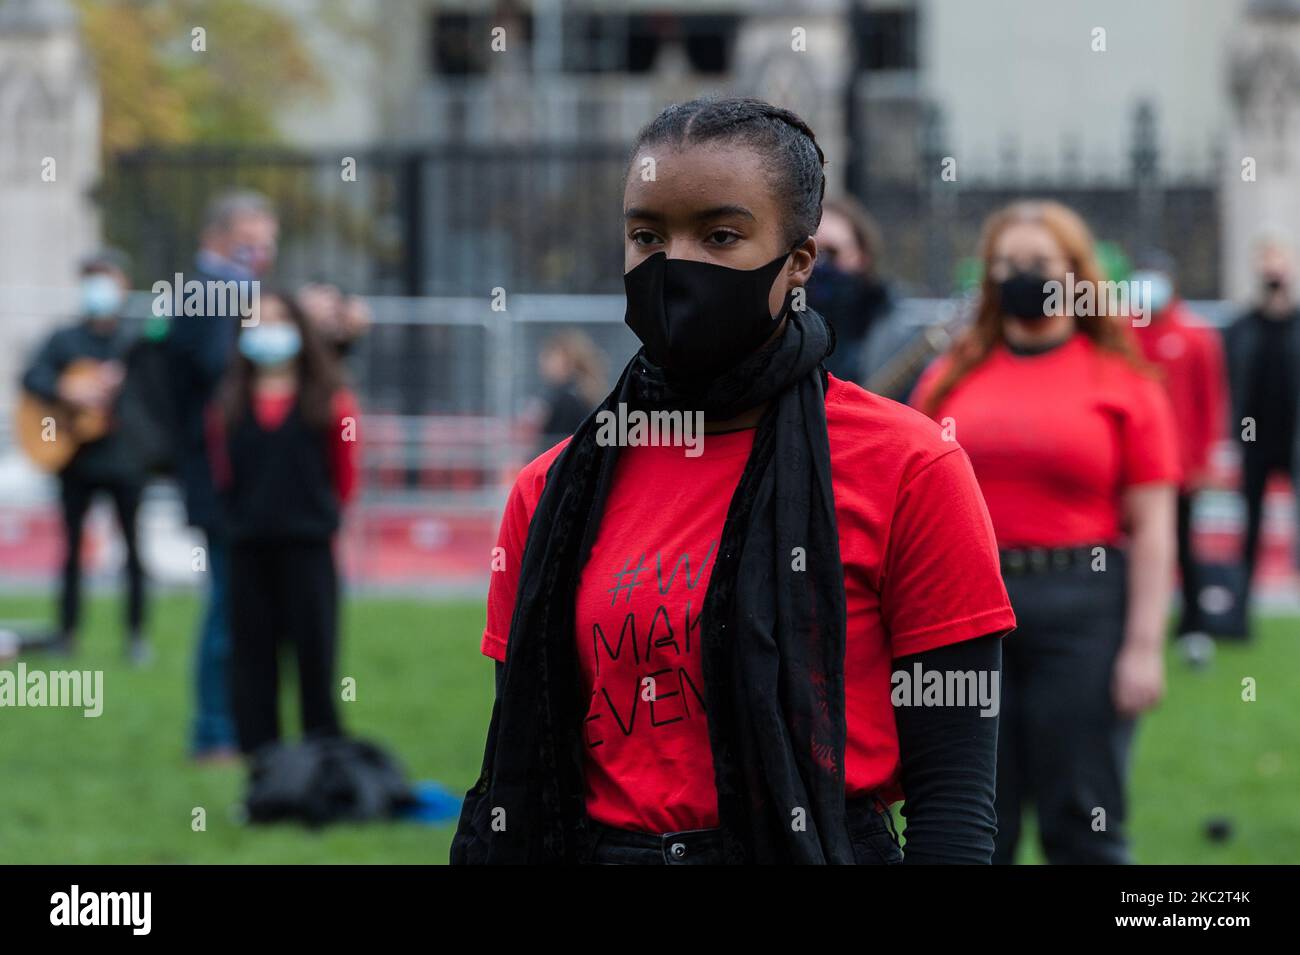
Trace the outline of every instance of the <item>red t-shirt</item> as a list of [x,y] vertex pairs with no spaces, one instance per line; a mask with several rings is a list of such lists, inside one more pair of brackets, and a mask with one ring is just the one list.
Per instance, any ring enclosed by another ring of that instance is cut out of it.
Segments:
[[[1110,545],[1120,541],[1124,490],[1137,484],[1179,481],[1180,472],[1174,427],[1168,399],[1159,382],[1141,373],[1122,357],[1099,350],[1089,338],[1080,334],[1053,350],[1032,356],[1015,355],[1001,343],[948,394],[933,415],[970,457],[1002,547]],[[918,383],[912,404],[922,406],[948,361],[946,356],[933,363]]]
[[1177,427],[1183,478],[1192,483],[1208,471],[1213,447],[1225,435],[1228,399],[1223,350],[1218,332],[1201,324],[1180,300],[1176,302],[1145,326],[1133,326],[1137,339],[1147,360],[1159,366],[1164,372],[1164,385],[1169,395]]
[[[700,655],[700,614],[727,509],[752,445],[754,429],[705,436],[702,455],[688,458],[681,447],[630,447],[621,449],[606,510],[576,596],[576,637],[582,675],[590,700],[585,726],[587,803],[591,817],[608,825],[654,833],[716,826],[717,806]],[[903,406],[831,377],[826,404],[836,513],[847,596],[846,701],[846,791],[851,796],[878,790],[889,802],[900,798],[898,741],[890,694],[891,659],[1013,628],[1014,617],[1001,579],[992,529],[966,455],[928,420]],[[492,575],[482,651],[504,661],[521,560],[530,521],[560,443],[523,468],[509,497],[498,540],[505,567]]]

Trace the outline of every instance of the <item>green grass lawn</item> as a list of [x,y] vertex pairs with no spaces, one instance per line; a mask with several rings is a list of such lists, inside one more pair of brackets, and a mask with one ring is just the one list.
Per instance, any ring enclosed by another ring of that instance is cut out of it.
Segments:
[[[0,863],[178,863],[446,862],[452,830],[405,823],[331,828],[317,833],[294,827],[245,828],[233,819],[242,790],[242,772],[234,767],[196,767],[186,759],[186,743],[191,701],[190,660],[197,603],[177,595],[156,601],[150,616],[158,654],[150,669],[137,671],[124,666],[115,600],[88,602],[87,635],[76,663],[28,657],[28,667],[103,669],[105,705],[100,718],[84,718],[79,710],[0,708]],[[347,606],[340,674],[356,678],[357,701],[342,704],[342,716],[350,731],[382,742],[403,761],[412,779],[434,779],[461,793],[477,777],[490,705],[491,665],[477,650],[485,614],[481,604],[358,599]],[[0,619],[46,619],[51,611],[47,599],[0,599]],[[282,693],[283,725],[297,730],[296,693]],[[196,806],[206,809],[207,831],[192,832],[191,819]]]
[[[104,670],[104,714],[88,720],[77,710],[0,708],[0,863],[218,863],[445,862],[451,829],[400,824],[332,828],[317,834],[293,827],[246,829],[233,819],[243,780],[236,767],[195,768],[185,757],[195,600],[169,595],[154,604],[151,627],[159,653],[151,669],[135,671],[123,666],[115,600],[99,599],[87,603],[87,635],[76,663],[28,658],[29,666]],[[1140,863],[1252,863],[1300,861],[1300,620],[1286,618],[1262,621],[1257,642],[1248,648],[1222,647],[1211,669],[1193,674],[1171,658],[1169,698],[1139,729],[1132,793],[1134,850]],[[387,745],[402,759],[413,779],[433,779],[461,793],[477,774],[490,703],[491,667],[477,651],[484,616],[482,604],[360,598],[347,606],[341,674],[357,680],[357,701],[342,705],[349,729]],[[48,598],[0,598],[0,619],[46,619],[51,609]],[[1236,832],[1227,843],[1211,844],[1201,833],[1211,816],[1231,816]],[[1243,677],[1256,680],[1258,702],[1241,701]],[[194,808],[206,809],[207,831],[191,830]],[[296,726],[293,693],[285,693],[286,726]]]

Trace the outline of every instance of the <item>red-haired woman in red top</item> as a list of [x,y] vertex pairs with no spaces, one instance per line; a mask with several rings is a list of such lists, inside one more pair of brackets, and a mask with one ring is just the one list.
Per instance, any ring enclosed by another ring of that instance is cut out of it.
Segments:
[[1127,764],[1135,717],[1156,704],[1164,692],[1163,645],[1175,546],[1175,496],[1179,467],[1171,409],[1159,383],[1137,356],[1130,332],[1108,309],[1088,227],[1074,212],[1054,202],[1021,202],[999,211],[986,223],[981,246],[984,274],[975,325],[923,378],[912,402],[937,420],[970,457],[989,509],[1002,555],[1004,577],[1020,627],[1005,647],[998,757],[996,862],[1013,862],[1024,804],[1033,799],[1045,854],[1052,863],[1117,863],[1129,861],[1125,832]]

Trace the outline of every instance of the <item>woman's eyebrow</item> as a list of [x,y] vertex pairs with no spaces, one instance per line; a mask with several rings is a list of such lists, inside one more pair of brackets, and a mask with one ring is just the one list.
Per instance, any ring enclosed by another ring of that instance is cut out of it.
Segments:
[[693,217],[698,220],[705,220],[727,216],[741,216],[754,221],[755,217],[750,210],[742,206],[736,205],[722,205],[699,212]]
[[625,220],[638,219],[643,219],[653,221],[662,221],[665,217],[663,215],[650,210],[637,207],[632,207],[625,210]]
[[[745,207],[737,205],[722,205],[699,211],[691,217],[699,222],[726,216],[740,216],[751,220],[755,220],[753,213]],[[640,219],[651,221],[663,221],[665,217],[661,214],[648,209],[637,207],[629,207],[625,212],[625,220]]]

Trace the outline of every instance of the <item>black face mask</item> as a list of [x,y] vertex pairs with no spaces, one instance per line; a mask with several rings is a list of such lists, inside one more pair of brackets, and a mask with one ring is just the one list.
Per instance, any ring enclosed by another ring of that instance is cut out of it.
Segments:
[[685,259],[669,259],[665,253],[658,251],[624,275],[627,308],[624,320],[645,346],[646,357],[676,380],[704,382],[715,378],[761,347],[779,325],[790,306],[792,294],[788,293],[779,313],[773,318],[768,303],[771,288],[789,256],[789,251],[756,270],[745,270]]
[[1048,280],[1040,274],[1018,270],[998,285],[1002,313],[1027,321],[1037,321],[1047,317],[1047,300],[1050,293],[1043,288]]
[[880,291],[879,284],[859,274],[845,271],[819,261],[814,268],[807,287],[807,301],[809,306],[829,321],[840,337],[855,337],[863,333],[874,315],[878,305]]

